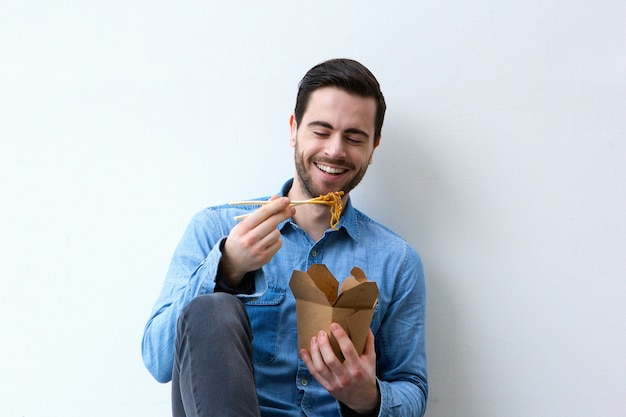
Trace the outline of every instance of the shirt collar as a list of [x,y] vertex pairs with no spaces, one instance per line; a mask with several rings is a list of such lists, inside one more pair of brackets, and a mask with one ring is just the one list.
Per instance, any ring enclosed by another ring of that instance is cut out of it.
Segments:
[[[351,237],[356,240],[358,239],[358,227],[356,210],[352,205],[350,197],[348,195],[348,200],[346,204],[343,208],[341,216],[337,226],[338,231],[343,230]],[[279,196],[287,196],[287,195],[293,184],[293,178],[290,178],[282,187]],[[287,219],[278,226],[279,230],[282,230],[285,225],[289,223],[293,223],[293,219]]]

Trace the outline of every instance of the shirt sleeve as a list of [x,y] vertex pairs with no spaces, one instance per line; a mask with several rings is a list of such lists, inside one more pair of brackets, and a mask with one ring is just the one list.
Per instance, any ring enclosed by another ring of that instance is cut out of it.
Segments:
[[428,394],[427,371],[425,347],[425,321],[426,297],[423,267],[418,253],[406,244],[404,259],[395,286],[395,293],[391,304],[376,336],[378,377],[378,384],[381,398],[379,416],[420,417],[425,413]]
[[[175,350],[176,328],[178,318],[183,308],[197,296],[215,292],[218,267],[221,257],[221,244],[228,234],[230,225],[222,220],[215,210],[207,209],[200,212],[193,217],[174,253],[160,294],[154,306],[150,317],[145,328],[142,343],[142,356],[145,366],[158,382],[167,382],[171,380]],[[262,290],[268,286],[264,283],[263,274],[252,274],[246,281],[247,288],[236,296],[247,297],[256,297],[255,289]],[[216,290],[224,290],[223,285]]]

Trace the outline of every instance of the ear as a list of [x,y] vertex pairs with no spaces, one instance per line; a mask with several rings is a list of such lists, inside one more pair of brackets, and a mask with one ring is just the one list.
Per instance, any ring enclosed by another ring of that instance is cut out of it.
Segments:
[[373,162],[373,157],[374,151],[379,145],[380,143],[381,137],[380,135],[376,141],[375,141],[374,145],[374,149],[373,148],[372,153],[370,156],[368,164],[371,165]]
[[292,113],[289,119],[290,131],[290,145],[294,148],[296,144],[297,130],[297,123],[295,119],[295,114]]

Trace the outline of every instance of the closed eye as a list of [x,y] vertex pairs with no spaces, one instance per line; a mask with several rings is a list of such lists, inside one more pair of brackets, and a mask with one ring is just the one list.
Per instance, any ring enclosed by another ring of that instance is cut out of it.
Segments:
[[365,141],[363,138],[355,137],[347,137],[344,139],[350,143],[355,144],[360,144],[364,142]]
[[313,133],[316,136],[322,138],[326,138],[330,136],[330,134],[326,132],[320,131],[318,131],[314,130]]

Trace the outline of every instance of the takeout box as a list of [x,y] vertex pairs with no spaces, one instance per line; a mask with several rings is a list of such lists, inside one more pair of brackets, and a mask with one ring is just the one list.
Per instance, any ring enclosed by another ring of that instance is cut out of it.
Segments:
[[299,349],[310,349],[311,338],[323,330],[329,335],[331,344],[337,357],[343,359],[338,343],[330,331],[330,324],[335,322],[342,326],[351,339],[359,355],[363,353],[370,325],[379,294],[377,284],[367,279],[362,270],[355,266],[351,272],[352,276],[345,279],[338,292],[339,283],[324,264],[313,264],[306,272],[295,270],[292,275],[290,282],[290,287],[296,299],[296,308]]

